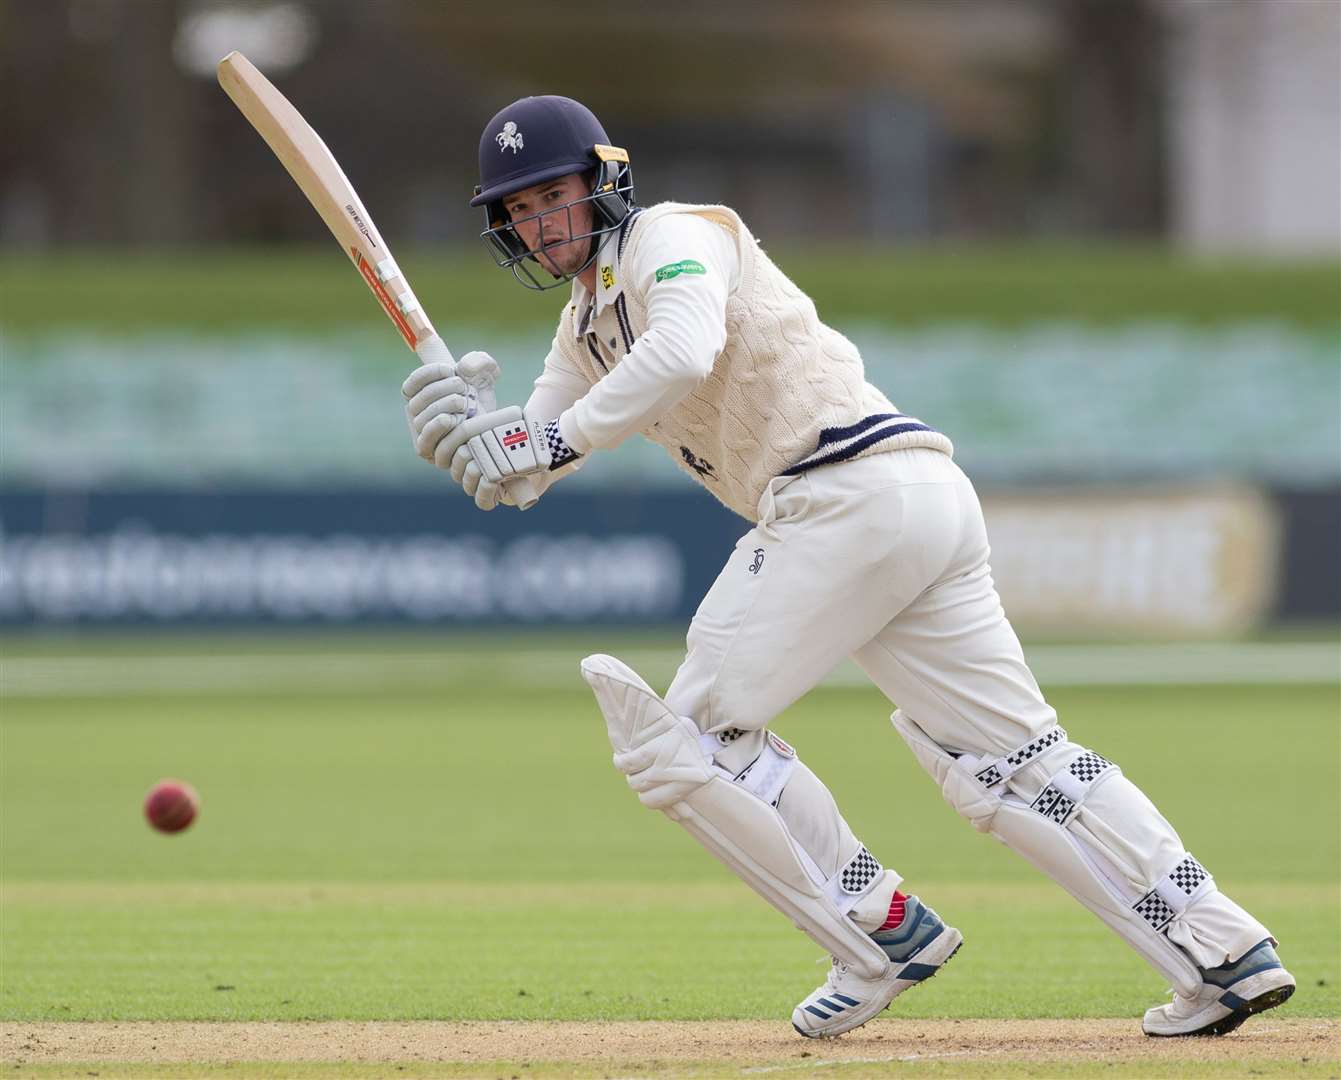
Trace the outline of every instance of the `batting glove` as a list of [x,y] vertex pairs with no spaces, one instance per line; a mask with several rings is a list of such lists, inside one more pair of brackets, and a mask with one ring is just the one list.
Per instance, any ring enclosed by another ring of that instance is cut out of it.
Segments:
[[557,419],[545,422],[529,416],[519,407],[514,406],[474,417],[461,423],[439,443],[435,460],[439,467],[447,468],[481,509],[492,509],[502,496],[501,488],[508,480],[557,468],[578,457],[561,438]]
[[402,387],[406,415],[417,455],[430,462],[435,462],[435,452],[441,440],[464,420],[495,409],[494,384],[500,372],[499,364],[487,353],[476,351],[464,355],[457,363],[437,362],[424,364],[406,379]]

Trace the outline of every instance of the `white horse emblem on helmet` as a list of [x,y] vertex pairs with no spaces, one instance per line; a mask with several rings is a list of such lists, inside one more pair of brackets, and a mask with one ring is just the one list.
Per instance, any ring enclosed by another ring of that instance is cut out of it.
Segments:
[[501,132],[495,136],[501,151],[510,147],[514,154],[525,146],[522,134],[518,129],[515,122],[509,121],[504,124]]

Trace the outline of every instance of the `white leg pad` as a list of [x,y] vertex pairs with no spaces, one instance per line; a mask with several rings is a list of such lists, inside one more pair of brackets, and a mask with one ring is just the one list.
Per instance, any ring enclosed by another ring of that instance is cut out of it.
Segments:
[[1203,984],[1201,973],[1187,953],[1161,932],[1191,904],[1215,889],[1213,879],[1187,854],[1146,892],[1133,894],[1106,854],[1093,845],[1093,832],[1069,828],[1087,795],[1100,784],[1120,774],[1120,770],[1092,751],[1085,752],[1052,777],[1031,803],[1009,789],[1010,776],[1049,747],[1066,739],[1059,727],[1029,745],[999,759],[988,759],[965,753],[957,757],[947,752],[901,711],[893,713],[892,724],[909,745],[920,764],[935,778],[947,802],[981,831],[988,832],[1048,876],[1101,919],[1185,995],[1195,995]]
[[780,740],[770,736],[769,749],[746,774],[735,778],[712,765],[700,742],[701,736],[693,722],[676,716],[631,668],[611,656],[597,655],[584,659],[581,670],[605,716],[616,768],[623,772],[645,806],[666,812],[716,857],[824,949],[844,961],[865,979],[880,979],[890,963],[884,951],[845,914],[848,909],[883,878],[879,864],[863,848],[837,873],[827,879],[793,838],[775,805],[796,762],[794,751]]

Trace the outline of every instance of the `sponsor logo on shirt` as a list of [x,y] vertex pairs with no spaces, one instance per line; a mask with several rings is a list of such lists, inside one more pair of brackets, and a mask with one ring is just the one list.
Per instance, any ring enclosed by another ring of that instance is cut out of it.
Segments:
[[655,281],[660,282],[668,280],[682,274],[706,275],[706,268],[699,262],[692,259],[686,259],[657,268],[655,272]]

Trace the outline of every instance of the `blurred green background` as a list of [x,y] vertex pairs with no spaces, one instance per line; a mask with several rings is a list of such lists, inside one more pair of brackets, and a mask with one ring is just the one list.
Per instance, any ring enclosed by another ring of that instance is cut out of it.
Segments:
[[[133,487],[431,485],[434,478],[405,449],[397,386],[410,360],[298,189],[215,83],[214,64],[232,48],[248,54],[328,141],[451,347],[490,350],[503,362],[500,399],[523,399],[540,367],[563,296],[522,290],[477,244],[482,214],[468,208],[482,127],[501,106],[527,93],[565,93],[591,104],[615,143],[630,148],[640,201],[727,202],[816,302],[822,317],[859,342],[871,378],[902,408],[952,435],[963,466],[982,483],[1236,481],[1336,492],[1341,485],[1341,46],[1336,5],[1242,0],[1229,4],[1031,0],[834,0],[828,3],[684,0],[672,16],[651,0],[620,4],[617,19],[567,15],[543,0],[519,0],[502,10],[418,0],[53,0],[39,5],[0,1],[0,93],[25,102],[0,153],[0,338],[5,360],[0,486]],[[682,482],[657,449],[635,441],[567,484],[672,489]],[[65,434],[70,387],[80,387],[80,431],[96,455]],[[621,70],[616,87],[589,61],[593,18],[602,55]]]
[[[1063,320],[1108,327],[1131,322],[1176,322],[1201,327],[1265,321],[1300,330],[1335,334],[1341,322],[1338,299],[1341,270],[1333,258],[1265,261],[1237,256],[1192,261],[1150,243],[1123,245],[1045,243],[840,249],[792,242],[770,254],[815,301],[822,317],[837,327],[852,323],[909,327],[970,321],[1000,328]],[[91,251],[0,257],[0,280],[6,327],[27,335],[67,327],[138,333],[160,328],[229,334],[260,328],[325,334],[344,326],[379,325],[376,306],[359,278],[329,245],[268,251],[224,250],[202,254],[151,252],[108,254]],[[551,330],[564,298],[521,289],[491,267],[482,248],[406,251],[399,260],[431,314],[443,325]]]

